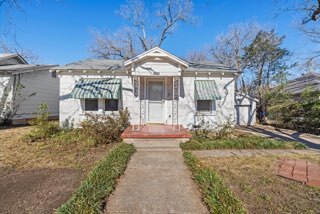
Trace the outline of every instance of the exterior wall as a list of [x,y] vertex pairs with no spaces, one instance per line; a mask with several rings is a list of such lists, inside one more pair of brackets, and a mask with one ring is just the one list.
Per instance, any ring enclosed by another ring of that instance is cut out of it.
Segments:
[[255,125],[256,121],[256,101],[245,96],[238,95],[237,97],[235,109],[236,113],[236,121],[238,125]]
[[[207,76],[199,77],[186,77],[180,77],[180,87],[179,110],[178,114],[179,116],[178,123],[188,128],[193,128],[193,125],[197,124],[201,118],[211,122],[214,125],[218,123],[224,123],[229,120],[233,123],[235,122],[234,97],[234,77],[211,77]],[[79,75],[62,74],[60,78],[60,121],[61,123],[67,119],[73,120],[75,125],[78,125],[85,117],[84,106],[84,102],[78,99],[70,98],[70,94],[75,85],[75,82],[81,78],[110,78],[110,76],[102,75],[89,75],[77,74]],[[147,111],[147,100],[145,90],[148,79],[161,78],[159,77],[149,77],[151,76],[140,77],[140,98],[135,98],[133,94],[133,82],[132,78],[126,74],[115,76],[111,76],[115,78],[121,78],[122,82],[122,96],[120,102],[120,107],[128,108],[131,116],[131,124],[140,124],[140,113],[144,114],[144,120],[142,123],[146,122],[148,112]],[[222,95],[222,99],[214,102],[213,110],[210,114],[200,115],[197,116],[194,94],[195,90],[194,85],[194,80],[215,80],[221,95]],[[172,98],[173,94],[172,77],[161,77],[165,83],[165,102],[164,106],[165,110],[165,115],[164,122],[167,124],[172,124]],[[101,108],[97,113],[103,113],[103,99],[101,99],[99,106]]]
[[[208,77],[183,77],[180,82],[181,82],[180,96],[179,105],[179,123],[188,128],[192,128],[193,126],[198,124],[202,120],[208,121],[213,127],[218,124],[227,122],[229,120],[233,123],[235,122],[234,99],[234,77]],[[223,99],[214,101],[212,108],[213,109],[211,113],[204,113],[206,114],[197,113],[196,108],[194,97],[195,90],[194,81],[197,80],[215,80],[217,84],[218,89]]]
[[21,74],[20,75],[20,81],[23,87],[20,92],[21,96],[18,96],[17,102],[21,102],[20,106],[14,118],[15,119],[21,119],[30,118],[34,117],[34,114],[37,110],[38,105],[41,103],[48,103],[48,110],[51,116],[58,116],[59,112],[59,78],[53,78],[51,73],[47,70],[43,71],[39,71]]
[[[74,75],[61,75],[59,79],[60,79],[60,94],[59,92],[60,109],[59,116],[60,124],[67,120],[73,121],[76,127],[79,125],[81,121],[85,119],[84,100],[70,98],[70,94],[75,86],[76,81],[82,78],[109,78],[112,76],[100,75],[86,75],[76,74]],[[122,82],[122,95],[119,101],[119,108],[128,108],[129,111],[132,118],[132,123],[136,123],[134,115],[137,115],[139,112],[139,108],[134,106],[134,98],[133,93],[132,78],[128,76],[117,76],[114,78],[120,78]],[[104,100],[99,98],[99,112],[90,112],[93,113],[100,113],[111,114],[111,112],[103,112]]]

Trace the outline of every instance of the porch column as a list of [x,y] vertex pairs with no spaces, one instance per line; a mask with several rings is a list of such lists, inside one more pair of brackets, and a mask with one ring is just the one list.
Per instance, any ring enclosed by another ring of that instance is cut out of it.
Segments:
[[179,121],[179,106],[180,88],[180,81],[179,77],[174,77],[172,78],[173,84],[173,94],[172,99],[173,97],[172,104],[172,122],[173,128],[178,127],[178,130],[180,130]]
[[[140,82],[140,77],[138,76],[133,76],[133,92],[134,96],[133,101],[133,113],[132,117],[133,121],[132,127],[133,131],[139,131],[141,126],[141,109],[140,88],[141,83]],[[136,111],[137,109],[138,107],[138,111]],[[136,123],[138,124],[135,124]]]

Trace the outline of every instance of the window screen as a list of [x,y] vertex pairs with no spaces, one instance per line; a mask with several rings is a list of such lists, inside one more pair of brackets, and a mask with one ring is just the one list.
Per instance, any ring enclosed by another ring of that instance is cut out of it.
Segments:
[[197,103],[197,111],[204,111],[208,112],[212,110],[212,101],[210,100],[198,100]]
[[98,111],[98,99],[85,99],[85,111]]
[[118,99],[106,99],[105,102],[105,111],[118,111]]

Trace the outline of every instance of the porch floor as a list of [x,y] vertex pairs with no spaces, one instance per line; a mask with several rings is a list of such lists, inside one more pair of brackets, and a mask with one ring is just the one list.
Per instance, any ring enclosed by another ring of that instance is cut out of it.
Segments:
[[132,126],[130,126],[122,133],[121,137],[122,139],[135,138],[191,138],[191,134],[184,128],[180,125],[180,129],[179,131],[179,127],[170,125],[169,125],[147,124],[142,126],[139,131],[133,131],[133,130]]

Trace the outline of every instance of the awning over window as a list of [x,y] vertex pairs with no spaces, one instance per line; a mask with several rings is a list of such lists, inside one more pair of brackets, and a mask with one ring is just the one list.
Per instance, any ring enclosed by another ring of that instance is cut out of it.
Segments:
[[83,78],[76,82],[76,84],[72,92],[71,93],[71,97],[80,99],[83,98],[90,98],[119,99],[120,95],[121,84],[121,80],[119,79],[107,79],[99,78],[101,79],[94,78],[96,79],[90,78]]
[[195,80],[195,99],[198,100],[220,100],[221,98],[221,96],[217,87],[217,85],[215,81],[213,80]]

